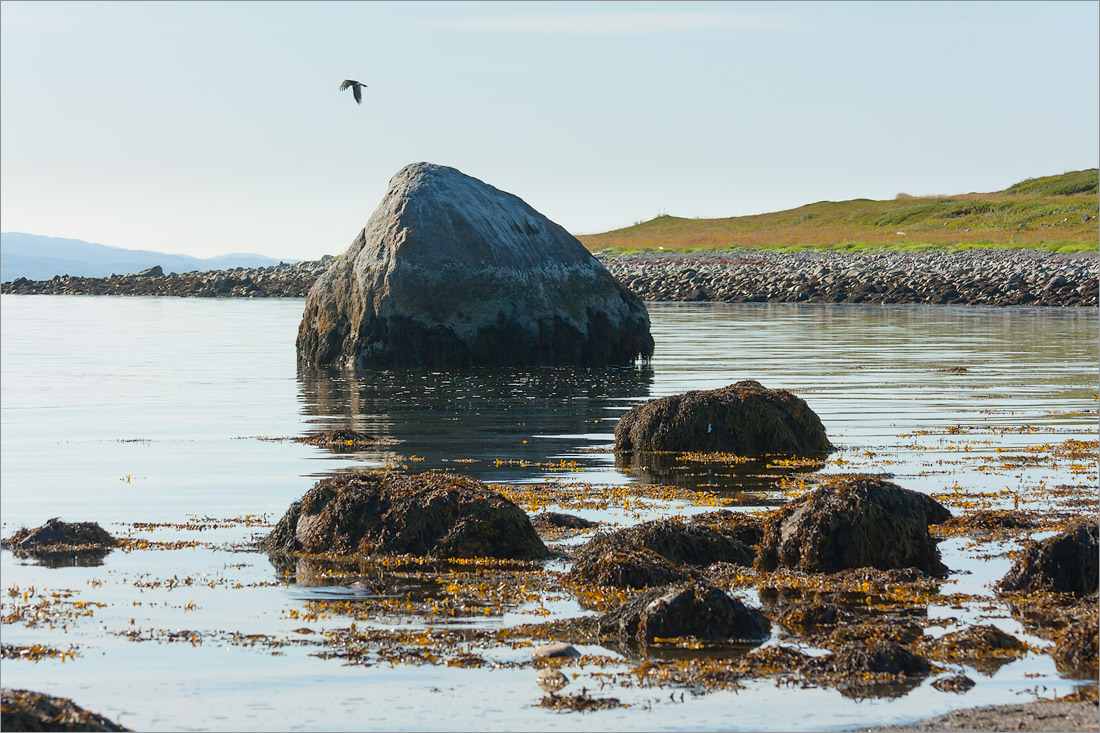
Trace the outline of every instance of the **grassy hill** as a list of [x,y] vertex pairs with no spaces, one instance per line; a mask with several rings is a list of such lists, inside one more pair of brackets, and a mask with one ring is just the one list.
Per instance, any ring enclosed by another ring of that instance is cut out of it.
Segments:
[[955,250],[969,247],[1034,248],[1064,252],[1097,251],[1100,238],[1097,168],[1021,181],[1000,192],[921,197],[900,194],[893,200],[881,201],[862,199],[838,202],[824,201],[781,212],[716,219],[694,219],[663,215],[624,229],[577,237],[589,249],[627,252],[661,248],[675,250],[740,248],[861,250],[870,249],[912,250],[931,249]]

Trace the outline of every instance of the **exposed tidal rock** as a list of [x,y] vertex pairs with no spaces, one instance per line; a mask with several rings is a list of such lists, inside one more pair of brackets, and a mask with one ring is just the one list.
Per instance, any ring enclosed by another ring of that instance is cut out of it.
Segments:
[[964,629],[948,633],[936,638],[922,640],[921,649],[930,658],[941,661],[957,663],[965,663],[981,671],[992,674],[1001,666],[1028,653],[1028,647],[1018,639],[994,626],[986,624],[968,627]]
[[3,723],[2,730],[7,731],[126,731],[130,730],[98,714],[89,711],[77,705],[68,699],[25,690],[16,690],[4,688],[2,692]]
[[1055,591],[1084,595],[1097,591],[1100,572],[1100,528],[1094,518],[1079,523],[1065,532],[1032,545],[1017,555],[1014,565],[998,585],[1000,591]]
[[406,554],[444,558],[465,558],[484,557],[526,560],[542,559],[550,555],[523,511],[511,501],[472,478],[441,472],[427,472],[416,475],[367,473],[322,479],[298,502],[294,503],[261,545],[270,553],[302,552],[312,554]]
[[927,675],[932,670],[932,665],[924,658],[914,654],[901,645],[887,641],[883,641],[869,644],[859,643],[852,644],[837,651],[834,655],[824,658],[823,665],[832,672],[854,674],[858,673],[915,676]]
[[938,678],[931,683],[932,687],[943,692],[949,692],[957,694],[962,694],[974,687],[976,683],[970,678],[961,674],[957,674]]
[[597,622],[600,635],[621,639],[640,644],[648,644],[663,638],[691,637],[708,642],[759,642],[766,639],[770,631],[770,623],[760,611],[744,605],[741,601],[708,584],[691,582],[686,584],[652,589],[601,616]]
[[685,522],[677,519],[659,519],[594,537],[579,552],[567,577],[574,583],[633,588],[659,586],[684,579],[685,573],[681,566],[706,566],[719,561],[748,566],[753,563],[754,551],[741,538],[755,536],[751,518],[739,523],[736,518],[724,518],[721,513],[736,517],[732,512],[715,512],[698,519]]
[[620,452],[635,451],[722,452],[745,456],[778,453],[806,455],[832,451],[820,419],[801,398],[786,390],[771,390],[752,380],[745,380],[717,390],[697,391],[655,399],[634,407],[622,416],[615,428],[615,451]]
[[941,523],[951,516],[947,509],[931,498],[878,478],[852,478],[832,482],[803,497],[793,500],[776,511],[768,518],[756,565],[761,569],[789,568],[812,572],[833,572],[849,568],[870,567],[881,569],[912,567],[934,575],[942,575],[946,570],[927,525]]
[[831,627],[852,622],[855,615],[834,603],[819,601],[807,601],[790,605],[784,608],[775,619],[778,624],[791,631],[798,633],[803,633],[816,630],[822,627]]
[[604,366],[629,364],[653,354],[648,315],[642,302],[619,282],[571,235],[517,197],[446,166],[419,163],[406,166],[390,180],[389,190],[349,249],[309,292],[297,339],[298,359],[309,364],[436,367],[550,365]]
[[22,528],[0,544],[4,549],[9,549],[18,557],[29,557],[47,567],[92,566],[102,564],[103,560],[119,542],[98,524],[91,522],[65,522],[57,518],[52,518],[43,525],[33,529]]

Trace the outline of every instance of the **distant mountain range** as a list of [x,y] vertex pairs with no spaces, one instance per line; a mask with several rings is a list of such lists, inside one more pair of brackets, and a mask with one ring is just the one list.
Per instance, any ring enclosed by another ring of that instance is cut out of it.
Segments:
[[[240,267],[262,267],[278,264],[280,260],[253,254],[236,253],[207,258],[142,250],[132,250],[73,239],[57,238],[25,233],[7,232],[0,234],[0,280],[7,282],[23,277],[32,280],[47,280],[57,275],[66,275],[86,277],[104,277],[111,274],[136,273],[159,264],[166,274]],[[298,260],[282,260],[291,264]]]

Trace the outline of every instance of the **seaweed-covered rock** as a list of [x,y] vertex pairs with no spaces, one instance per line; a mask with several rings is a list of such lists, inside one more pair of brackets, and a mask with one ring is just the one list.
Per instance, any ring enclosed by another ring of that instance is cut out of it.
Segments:
[[931,664],[924,658],[914,654],[898,644],[886,641],[868,644],[860,643],[852,644],[823,659],[822,665],[831,672],[851,675],[860,674],[875,674],[916,676],[928,674],[932,669]]
[[579,531],[596,527],[599,524],[575,515],[565,513],[546,511],[532,516],[530,521],[537,531],[544,532],[575,530]]
[[957,694],[962,694],[974,687],[976,683],[970,678],[961,674],[956,674],[937,679],[932,682],[932,687],[943,692],[949,692]]
[[833,572],[847,568],[870,567],[884,569],[913,567],[934,575],[942,575],[946,570],[927,525],[941,522],[950,516],[948,510],[931,498],[878,478],[854,478],[832,482],[779,508],[767,521],[756,564],[761,569],[791,568],[811,572]]
[[673,518],[656,520],[613,532],[596,535],[578,553],[568,577],[573,583],[590,583],[623,587],[643,587],[666,584],[683,577],[675,568],[682,565],[706,566],[716,562],[727,562],[742,565],[752,565],[754,550],[736,538],[739,533],[751,534],[751,521],[741,524],[734,520],[724,520],[722,516],[707,515],[700,519],[685,521]]
[[820,627],[829,627],[849,623],[854,619],[854,615],[848,611],[833,603],[818,601],[809,601],[801,603],[793,604],[784,608],[775,619],[778,624],[789,630],[802,633],[814,630]]
[[590,366],[627,365],[654,353],[649,318],[642,301],[614,278],[573,236],[519,199],[449,167],[419,162],[405,167],[391,179],[387,193],[349,249],[317,281],[308,294],[297,340],[298,358],[304,364],[437,367],[551,365]]
[[833,450],[820,419],[801,398],[786,390],[771,390],[752,380],[745,380],[724,388],[708,391],[695,391],[659,398],[634,407],[622,416],[615,428],[615,451],[677,451],[721,452],[747,456],[775,453],[810,455]]
[[1058,636],[1056,645],[1050,652],[1058,670],[1064,674],[1096,678],[1098,670],[1098,647],[1100,647],[1100,633],[1095,614],[1091,617],[1079,620],[1067,625]]
[[598,630],[601,635],[619,638],[641,644],[653,643],[656,639],[690,637],[709,642],[759,642],[766,639],[770,631],[770,624],[763,614],[709,584],[691,582],[684,584],[649,590],[600,617],[598,621]]
[[261,545],[270,552],[328,553],[341,555],[362,554],[407,554],[445,558],[487,557],[529,560],[546,558],[549,554],[524,512],[512,502],[473,478],[441,472],[427,472],[416,475],[368,473],[322,479],[298,502],[294,503]]
[[945,634],[935,641],[935,647],[942,649],[944,658],[961,659],[968,659],[980,656],[998,656],[1010,658],[1025,655],[1028,649],[1020,640],[994,626],[986,624],[968,627],[962,630]]
[[65,522],[56,517],[48,520],[43,526],[32,529],[21,528],[3,544],[12,551],[33,553],[104,549],[116,546],[119,542],[98,524],[91,522]]
[[1079,595],[1085,595],[1097,591],[1100,574],[1100,530],[1094,519],[1081,522],[1065,532],[1032,545],[1017,555],[1014,565],[997,586],[1002,591],[1038,591],[1042,590],[1073,593]]
[[21,528],[11,537],[0,543],[5,549],[10,549],[19,558],[32,558],[39,564],[49,567],[84,566],[94,566],[102,564],[105,557],[120,543],[98,524],[91,522],[65,522],[53,517],[43,525],[33,529]]
[[948,519],[941,524],[944,528],[954,530],[960,533],[988,533],[1003,529],[1028,529],[1035,525],[1034,518],[1022,511],[1016,510],[991,510],[981,509],[970,513]]
[[610,549],[597,553],[583,553],[575,562],[566,579],[571,582],[587,586],[593,585],[623,588],[643,588],[668,585],[685,579],[684,573],[659,554],[647,548],[633,545],[628,545],[620,549]]
[[[689,519],[689,524],[696,525],[702,525],[715,529],[722,535],[737,541],[750,548],[762,540],[764,523],[762,518],[753,514],[722,509],[694,515]],[[699,562],[694,564],[703,564]]]
[[102,716],[84,709],[68,699],[25,690],[16,690],[4,688],[0,694],[2,698],[2,731],[126,731],[130,730]]
[[920,646],[922,652],[933,659],[949,662],[964,662],[985,673],[992,674],[1001,666],[1027,654],[1029,648],[1017,638],[991,625],[976,625],[957,631],[948,633],[934,639],[925,638]]
[[342,428],[293,439],[294,441],[336,450],[376,445],[381,442],[378,438],[346,428]]

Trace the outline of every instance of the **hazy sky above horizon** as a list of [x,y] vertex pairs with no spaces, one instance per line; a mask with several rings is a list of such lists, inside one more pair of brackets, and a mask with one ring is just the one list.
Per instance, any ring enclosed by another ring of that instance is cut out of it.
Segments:
[[[203,257],[239,251],[306,260],[343,251],[367,221],[395,171],[416,160],[449,165],[520,197],[576,235],[614,229],[658,215],[721,217],[781,210],[817,201],[998,190],[1021,179],[1098,166],[1100,151],[1100,2],[1012,2],[696,3],[16,2],[0,3],[0,229]],[[347,77],[367,83],[361,107],[337,87]]]

